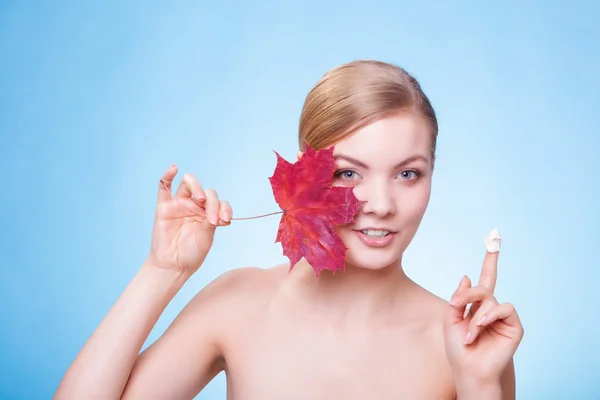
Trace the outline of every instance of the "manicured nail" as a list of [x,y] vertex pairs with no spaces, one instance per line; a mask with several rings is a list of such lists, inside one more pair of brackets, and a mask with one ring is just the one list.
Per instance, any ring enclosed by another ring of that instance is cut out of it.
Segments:
[[471,340],[472,334],[471,332],[468,332],[464,340],[464,344],[469,344]]
[[479,319],[480,320],[476,322],[476,325],[480,326],[486,321],[487,317],[487,315],[485,314]]

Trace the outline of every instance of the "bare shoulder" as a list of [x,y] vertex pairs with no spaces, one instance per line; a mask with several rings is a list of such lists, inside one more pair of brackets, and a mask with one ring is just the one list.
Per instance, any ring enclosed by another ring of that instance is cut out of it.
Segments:
[[[266,307],[281,280],[284,273],[283,265],[271,268],[263,268],[251,266],[234,269],[222,274],[199,291],[190,303],[191,307],[200,311],[212,321],[226,330],[232,329],[234,325],[239,325],[252,318]],[[207,311],[211,314],[206,315]]]
[[430,326],[442,327],[449,305],[447,301],[443,299],[419,285],[415,284],[413,299],[412,298],[413,304],[418,305],[417,310],[420,320]]
[[427,351],[432,360],[437,360],[435,362],[441,370],[448,372],[449,365],[446,358],[444,332],[444,324],[449,306],[448,302],[424,288],[415,284],[414,290],[411,303],[415,305],[413,309],[413,321],[415,321],[415,326],[420,334],[420,339],[427,342]]
[[123,398],[191,398],[197,393],[226,366],[225,353],[232,340],[236,341],[236,332],[243,332],[245,327],[252,323],[262,308],[262,304],[267,304],[270,290],[277,272],[253,267],[234,269],[224,273],[201,289],[177,316],[164,333],[150,346],[140,354],[133,367]]
[[[283,265],[270,268],[250,267],[244,267],[231,270],[224,273],[218,277],[199,292],[198,295],[203,294],[208,297],[217,297],[228,303],[235,303],[242,300],[247,304],[251,304],[256,301],[260,302],[262,298],[267,297],[270,291],[275,289],[281,280],[283,270]],[[252,298],[247,297],[252,294]]]
[[455,392],[450,365],[447,358],[444,331],[444,324],[449,306],[448,302],[419,285],[415,284],[411,299],[412,310],[411,315],[412,327],[411,346],[419,349],[418,357],[421,364],[426,365],[430,376],[436,376],[438,387],[444,395],[443,398],[455,398]]

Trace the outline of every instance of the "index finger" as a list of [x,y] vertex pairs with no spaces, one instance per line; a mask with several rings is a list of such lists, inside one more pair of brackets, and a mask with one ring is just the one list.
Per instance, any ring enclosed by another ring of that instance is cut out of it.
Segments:
[[502,238],[497,229],[494,229],[486,236],[485,240],[486,252],[483,263],[479,283],[480,285],[488,289],[492,292],[494,291],[497,279],[497,268],[500,246]]

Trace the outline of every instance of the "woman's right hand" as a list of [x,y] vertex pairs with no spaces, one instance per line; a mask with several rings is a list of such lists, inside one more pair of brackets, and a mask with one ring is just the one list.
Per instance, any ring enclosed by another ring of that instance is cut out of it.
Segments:
[[212,189],[204,190],[196,177],[190,174],[184,175],[174,196],[171,191],[172,182],[177,173],[177,166],[173,165],[164,174],[159,184],[158,198],[152,237],[151,249],[145,265],[166,269],[170,269],[183,274],[186,278],[191,276],[202,264],[212,245],[216,227],[229,225],[232,217],[232,209],[228,202],[218,199],[217,193]]

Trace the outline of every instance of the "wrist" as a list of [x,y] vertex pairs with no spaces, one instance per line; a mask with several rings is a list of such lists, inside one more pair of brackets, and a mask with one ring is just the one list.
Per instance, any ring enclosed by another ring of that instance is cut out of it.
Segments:
[[500,379],[481,379],[470,376],[461,375],[463,376],[455,376],[454,382],[457,396],[457,400],[469,400],[473,399],[500,400],[502,399],[502,389]]
[[185,283],[189,277],[184,271],[162,266],[147,259],[143,264],[138,274],[145,280],[148,280],[153,283],[162,287],[166,287],[171,290],[178,291]]
[[178,280],[183,279],[187,280],[191,274],[187,274],[186,270],[177,266],[172,263],[167,263],[157,258],[151,253],[144,261],[142,265],[142,270],[159,271],[165,275],[169,275]]

